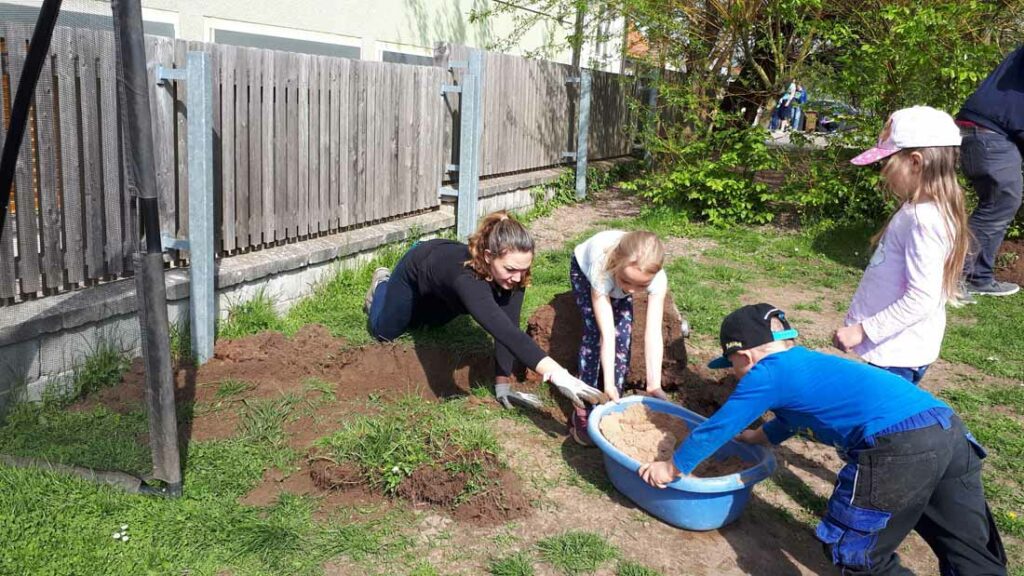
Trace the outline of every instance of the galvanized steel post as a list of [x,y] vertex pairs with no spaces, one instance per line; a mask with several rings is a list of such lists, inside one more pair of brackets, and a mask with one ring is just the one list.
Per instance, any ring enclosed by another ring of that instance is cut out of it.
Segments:
[[576,200],[582,200],[586,198],[587,187],[586,183],[587,167],[587,152],[590,115],[591,89],[592,80],[591,71],[586,69],[580,69],[580,95],[577,137],[576,162]]
[[193,51],[187,54],[188,110],[189,216],[190,272],[190,327],[192,351],[198,364],[203,364],[213,356],[216,314],[213,185],[213,122],[212,79],[209,53]]
[[481,51],[473,49],[469,52],[468,67],[462,77],[461,87],[459,144],[460,156],[458,170],[457,236],[460,241],[466,241],[476,227],[480,166],[480,143],[482,136],[482,115],[481,110],[483,61]]

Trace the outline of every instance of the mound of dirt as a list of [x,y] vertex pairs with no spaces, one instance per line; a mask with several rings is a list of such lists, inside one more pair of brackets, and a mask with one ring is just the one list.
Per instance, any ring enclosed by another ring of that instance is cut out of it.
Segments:
[[[575,372],[582,335],[582,320],[572,292],[565,292],[554,297],[550,303],[537,309],[527,322],[527,334],[559,364]],[[666,299],[662,330],[665,346],[663,365],[663,387],[669,390],[683,382],[687,364],[687,354],[682,334],[681,315],[669,292]],[[646,295],[635,295],[634,300],[634,318],[632,335],[630,368],[627,378],[627,387],[643,387],[646,376],[646,365],[644,352],[647,304]]]
[[[672,415],[656,411],[640,404],[634,404],[622,411],[604,417],[600,424],[601,433],[614,446],[638,462],[666,461],[671,458],[675,450],[689,435],[689,428],[683,420]],[[713,457],[706,460],[694,470],[693,475],[704,478],[721,476],[737,473],[753,465],[734,455],[724,459]]]
[[998,252],[997,263],[997,267],[995,274],[998,280],[1012,282],[1024,286],[1024,241],[1020,240],[1013,240],[1011,241],[1004,241]]
[[[397,495],[415,504],[445,509],[457,520],[486,524],[501,524],[526,516],[531,508],[517,475],[502,465],[494,455],[480,450],[467,453],[454,454],[415,469],[397,488]],[[314,460],[310,472],[314,485],[325,491],[345,490],[365,484],[366,479],[355,466],[347,463],[338,464],[325,460]],[[471,484],[485,487],[466,495]],[[478,470],[472,477],[465,471],[469,467]]]

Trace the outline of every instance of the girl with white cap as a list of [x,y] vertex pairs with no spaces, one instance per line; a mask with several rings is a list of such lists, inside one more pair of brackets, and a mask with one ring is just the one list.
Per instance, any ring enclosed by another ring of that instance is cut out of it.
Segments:
[[855,352],[868,362],[918,384],[929,365],[938,358],[946,322],[945,304],[958,297],[958,285],[970,239],[964,195],[956,176],[961,137],[959,128],[948,113],[926,106],[916,106],[897,111],[889,117],[876,146],[855,157],[851,163],[858,165],[880,163],[884,185],[902,204],[879,234],[874,237],[875,251],[854,296],[843,327],[834,332],[834,343],[839,349]]

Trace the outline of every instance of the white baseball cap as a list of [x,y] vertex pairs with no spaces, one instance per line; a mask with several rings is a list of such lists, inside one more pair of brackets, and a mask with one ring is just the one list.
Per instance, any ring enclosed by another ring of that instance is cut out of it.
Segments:
[[948,113],[928,106],[916,106],[895,111],[889,118],[879,137],[877,145],[850,160],[855,165],[867,165],[892,155],[903,149],[910,148],[960,146],[962,141],[959,127]]

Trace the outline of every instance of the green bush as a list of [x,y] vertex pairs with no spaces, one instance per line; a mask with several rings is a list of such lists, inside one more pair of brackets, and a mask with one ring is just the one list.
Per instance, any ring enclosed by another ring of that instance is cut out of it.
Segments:
[[755,179],[759,171],[778,169],[780,157],[766,145],[767,133],[761,128],[724,128],[712,132],[705,137],[691,141],[680,147],[668,169],[655,171],[647,177],[624,184],[624,188],[636,191],[656,205],[667,205],[683,209],[695,219],[717,226],[726,226],[736,224],[764,224],[773,220],[771,205],[776,196],[770,186]]

